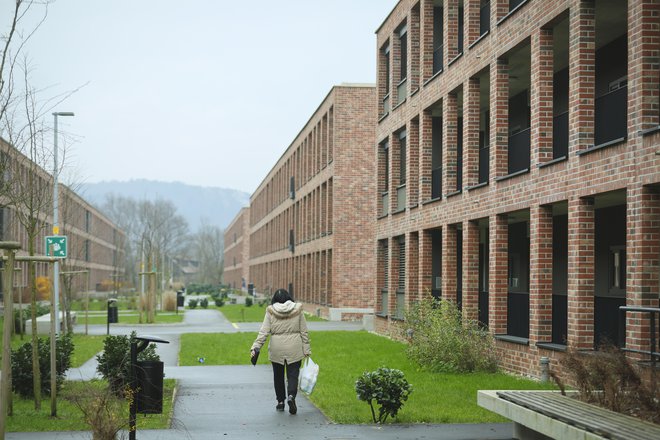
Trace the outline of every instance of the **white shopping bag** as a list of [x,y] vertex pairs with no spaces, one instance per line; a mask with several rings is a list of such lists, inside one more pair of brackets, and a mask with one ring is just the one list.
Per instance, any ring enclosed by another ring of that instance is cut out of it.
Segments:
[[307,394],[311,393],[316,383],[318,375],[319,370],[319,366],[309,356],[304,362],[302,368],[301,366],[299,384],[300,390]]

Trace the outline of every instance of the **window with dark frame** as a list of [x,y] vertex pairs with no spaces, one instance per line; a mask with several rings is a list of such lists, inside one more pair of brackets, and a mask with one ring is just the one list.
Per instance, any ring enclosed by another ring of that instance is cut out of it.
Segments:
[[406,184],[407,179],[406,168],[407,163],[406,162],[406,140],[407,134],[404,129],[399,135],[399,158],[400,166],[399,171],[400,175],[399,184],[402,185]]

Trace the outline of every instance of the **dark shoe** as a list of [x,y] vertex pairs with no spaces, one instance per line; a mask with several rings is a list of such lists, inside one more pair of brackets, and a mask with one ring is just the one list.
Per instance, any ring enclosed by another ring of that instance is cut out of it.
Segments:
[[284,411],[285,405],[283,401],[277,403],[276,408],[277,411]]
[[291,395],[290,395],[287,402],[289,407],[289,413],[292,414],[296,414],[297,412],[297,407],[295,401],[295,397]]

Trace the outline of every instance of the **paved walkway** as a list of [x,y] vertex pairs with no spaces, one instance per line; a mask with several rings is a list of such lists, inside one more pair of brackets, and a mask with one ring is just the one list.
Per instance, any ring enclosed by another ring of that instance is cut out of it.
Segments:
[[[185,438],[197,440],[224,439],[244,440],[255,439],[323,439],[332,440],[365,439],[400,440],[411,439],[464,440],[507,440],[512,438],[512,424],[432,425],[333,425],[301,392],[298,396],[298,414],[294,416],[274,410],[274,399],[272,385],[272,369],[268,366],[206,366],[184,367],[178,366],[179,337],[181,333],[257,331],[259,325],[253,323],[239,324],[237,329],[217,310],[187,310],[184,323],[148,327],[148,334],[170,340],[170,344],[157,344],[157,350],[165,365],[165,376],[179,380],[174,408],[172,430],[140,430],[139,415],[137,438],[147,440],[177,440]],[[7,433],[6,438],[10,440],[62,440],[91,438],[90,432],[48,432],[44,433]],[[96,360],[92,359],[79,368],[70,370],[66,376],[71,380],[86,380],[95,376]],[[309,322],[311,330],[360,330],[360,324],[335,322]],[[127,334],[134,329],[141,335],[144,327],[111,325],[111,334]],[[90,326],[90,334],[105,334],[106,326]]]

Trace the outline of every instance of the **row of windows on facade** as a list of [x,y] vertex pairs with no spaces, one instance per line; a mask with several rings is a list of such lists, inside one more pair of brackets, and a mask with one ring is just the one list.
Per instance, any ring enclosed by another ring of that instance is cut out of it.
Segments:
[[[409,30],[408,21],[404,20],[397,28],[391,42],[389,39],[381,48],[381,70],[383,74],[383,81],[380,95],[381,99],[380,113],[382,117],[389,113],[392,107],[390,98],[392,85],[391,76],[395,76],[396,106],[404,101],[409,92],[413,93],[417,88],[408,87],[409,69],[410,60],[409,56],[410,48],[420,46],[420,36],[416,34],[409,38]],[[447,56],[451,57],[451,62],[463,53],[465,34],[465,9],[462,2],[457,3],[458,10],[451,14],[449,8],[444,8],[444,0],[424,0],[433,6],[428,10],[432,15],[432,34],[421,38],[429,38],[432,42],[432,70],[425,75],[427,80],[442,72],[445,66],[444,60]],[[475,41],[468,41],[468,45],[474,44],[489,33],[491,26],[491,2],[487,0],[480,0],[478,11],[478,20],[468,23],[475,28],[473,32],[466,32]],[[529,0],[509,0],[507,17],[521,8]],[[421,4],[416,4],[410,15],[414,28],[419,29],[420,25],[420,12]],[[449,29],[454,29],[455,34],[445,36],[445,13],[447,13],[447,22],[450,22]],[[392,57],[392,48],[394,42],[398,57]],[[411,73],[419,77],[419,70],[411,67]],[[450,47],[445,48],[445,37],[447,37]],[[424,57],[423,51],[418,51],[420,58]],[[415,86],[419,82],[419,78],[415,78]],[[497,22],[503,22],[504,17]]]
[[[626,139],[628,98],[627,79],[627,34],[623,34],[597,50],[595,59],[596,93],[594,119],[594,149],[617,143]],[[445,138],[449,140],[449,132],[456,135],[445,148],[451,149],[456,158],[455,163],[447,163],[445,172],[455,177],[455,182],[445,182],[445,195],[463,190],[464,136],[464,113],[473,110],[459,105],[466,102],[466,86],[462,86],[424,112],[431,117],[431,176],[422,176],[422,181],[431,181],[430,199],[437,199],[443,196],[443,131],[447,131]],[[520,64],[509,66],[512,71],[524,72],[523,81],[516,77],[515,95],[508,99],[508,123],[507,175],[495,177],[505,177],[529,170],[531,153],[530,56],[529,44],[518,49],[509,59]],[[380,143],[379,164],[382,215],[388,213],[389,191],[397,191],[397,210],[403,209],[406,203],[407,159],[408,148],[419,148],[419,144],[407,146],[408,131],[405,127],[392,136],[399,146],[390,153],[390,139]],[[568,158],[569,126],[568,122],[569,104],[569,82],[568,51],[566,47],[559,51],[564,59],[556,63],[557,68],[553,76],[553,115],[551,131],[552,135],[552,152],[544,157],[539,154],[546,162],[537,165],[551,164]],[[473,187],[488,183],[490,171],[490,143],[491,133],[490,111],[489,72],[484,72],[480,77],[472,78],[472,87],[478,91],[478,99],[472,99],[470,105],[479,106],[478,130],[478,139],[466,139],[467,145],[478,145],[477,166],[470,183]],[[443,121],[443,106],[453,106],[454,118]],[[423,137],[426,132],[418,127],[420,121],[414,121],[417,125],[413,126]],[[556,26],[561,29],[568,28],[565,19]],[[390,170],[390,162],[396,163],[396,169]],[[420,169],[426,169],[426,164],[420,164]],[[567,46],[568,41],[561,42]]]
[[250,277],[258,287],[267,293],[272,293],[279,286],[285,286],[291,295],[298,301],[328,306],[332,306],[332,287],[333,279],[332,275],[333,255],[332,249],[321,251],[263,264],[255,265],[250,268]]
[[[614,342],[623,342],[626,328],[619,322],[619,307],[626,304],[626,204],[619,204],[594,210],[594,319],[596,343],[605,339]],[[531,275],[530,256],[530,229],[529,212],[511,213],[507,233],[507,309],[507,335],[523,338],[529,338],[529,296]],[[421,266],[408,268],[406,264],[406,235],[378,241],[378,282],[380,290],[379,312],[383,317],[392,313],[393,318],[402,319],[406,304],[406,295],[416,295],[418,292],[406,291],[406,274],[414,274],[422,270]],[[443,297],[443,275],[455,280],[455,301],[461,308],[463,300],[463,252],[469,252],[463,245],[462,225],[445,225],[449,232],[448,242],[443,243],[442,232],[443,227],[411,233],[417,241],[420,234],[426,234],[430,244],[430,273],[423,276],[430,276],[430,293],[437,298]],[[565,203],[553,206],[552,230],[552,336],[549,342],[562,345],[566,343],[567,328],[568,280],[568,219]],[[477,220],[479,232],[478,265],[478,320],[487,326],[489,322],[489,271],[491,256],[488,219]],[[448,260],[443,262],[443,247],[451,254],[444,254]],[[389,307],[394,292],[395,304]],[[424,255],[418,255],[417,262],[422,261]]]
[[297,190],[328,166],[333,161],[334,149],[334,107],[330,107],[329,111],[321,117],[319,121],[280,168],[272,179],[267,183],[265,187],[255,198],[251,205],[251,225],[253,226],[257,223],[276,207],[289,198],[295,199]]
[[[274,218],[258,230],[253,233],[250,241],[251,257],[255,257],[287,248],[294,253],[296,245],[333,234],[333,179],[331,178],[306,195],[292,206]],[[297,237],[295,231],[300,231]]]

